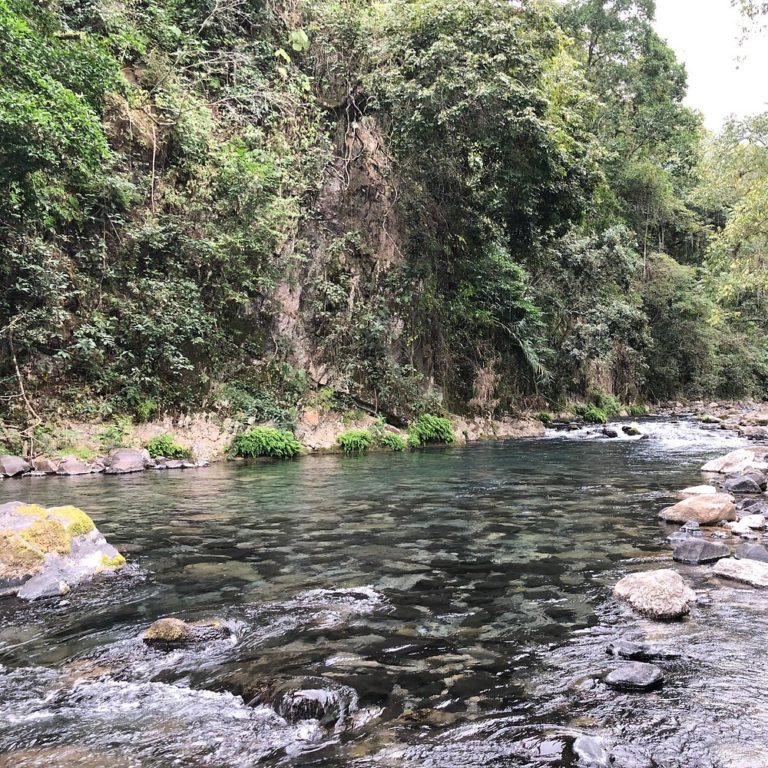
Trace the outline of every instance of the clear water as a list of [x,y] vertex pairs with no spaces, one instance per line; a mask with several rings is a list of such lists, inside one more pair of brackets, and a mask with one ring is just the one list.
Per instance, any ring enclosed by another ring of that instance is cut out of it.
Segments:
[[[631,570],[672,562],[657,513],[677,489],[701,482],[700,463],[743,444],[725,433],[683,424],[644,423],[651,440],[606,440],[578,432],[541,439],[358,458],[327,456],[276,464],[222,465],[187,472],[13,480],[0,484],[0,503],[18,498],[48,505],[79,504],[130,561],[128,573],[79,588],[65,599],[29,604],[10,599],[0,601],[0,766],[354,766],[360,768],[579,765],[571,744],[578,735],[594,736],[621,766],[764,766],[768,729],[768,670],[763,662],[768,616],[762,594],[708,582],[707,569],[683,569],[705,598],[688,621],[672,625],[643,622],[609,599],[612,583]],[[238,692],[255,681],[310,676],[346,692],[350,703],[344,727],[326,727],[312,720],[286,720],[268,706],[248,707]],[[663,663],[668,681],[658,693],[628,695],[609,690],[598,679],[616,663],[605,655],[605,644],[619,636],[652,640],[677,657]],[[153,619],[169,615],[192,619],[223,618],[235,628],[236,640],[166,654],[145,648],[139,636]]]

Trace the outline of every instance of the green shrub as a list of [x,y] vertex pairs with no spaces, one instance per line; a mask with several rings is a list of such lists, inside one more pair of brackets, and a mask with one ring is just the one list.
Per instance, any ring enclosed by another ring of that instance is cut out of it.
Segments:
[[396,452],[404,451],[407,446],[407,442],[401,435],[392,432],[384,431],[377,439],[377,443],[383,447]]
[[97,437],[103,450],[108,451],[112,450],[116,448],[128,447],[132,439],[132,432],[133,424],[132,419],[128,416],[116,416],[113,424],[101,431]]
[[423,414],[409,427],[409,433],[408,444],[414,447],[430,444],[443,444],[453,442],[453,432],[450,420],[446,418],[428,414]]
[[554,419],[551,413],[545,411],[541,411],[543,412],[536,413],[534,417],[537,421],[538,420],[544,424],[548,424]]
[[648,409],[645,405],[639,404],[629,404],[626,408],[628,414],[632,417],[640,417],[648,415]]
[[301,451],[301,445],[291,432],[273,427],[258,426],[250,429],[234,438],[231,448],[231,453],[235,456],[252,458],[262,456],[267,456],[281,458],[291,458],[297,456]]
[[577,409],[577,413],[587,422],[597,424],[605,424],[608,420],[608,415],[604,410],[593,404],[582,406]]
[[597,392],[591,396],[590,400],[592,405],[602,412],[608,417],[616,416],[622,409],[622,405],[618,398],[613,395],[603,392]]
[[160,436],[154,437],[147,442],[146,447],[149,453],[152,458],[162,457],[172,459],[185,459],[191,457],[191,451],[175,442],[171,434],[167,433]]
[[374,443],[374,437],[370,431],[366,429],[350,429],[338,435],[336,441],[345,453],[365,453]]

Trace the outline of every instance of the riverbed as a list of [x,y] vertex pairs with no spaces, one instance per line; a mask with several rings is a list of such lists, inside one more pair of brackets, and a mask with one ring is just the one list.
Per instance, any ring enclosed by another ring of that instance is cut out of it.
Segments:
[[[322,766],[368,768],[580,765],[573,742],[584,735],[618,766],[760,767],[768,765],[763,746],[768,738],[768,672],[762,662],[768,619],[762,592],[714,583],[705,568],[674,566],[658,512],[681,488],[701,482],[701,463],[746,443],[732,434],[694,424],[647,421],[640,426],[650,439],[603,439],[589,432],[398,454],[311,457],[281,463],[217,464],[205,469],[132,475],[10,479],[0,484],[0,503],[17,499],[49,505],[71,503],[83,508],[130,563],[125,573],[78,588],[65,598],[28,604],[12,599],[0,601],[0,766],[54,766]],[[677,567],[703,597],[687,621],[660,625],[637,618],[610,598],[611,586],[626,573],[653,566]],[[650,640],[668,652],[665,687],[647,694],[624,694],[608,689],[600,679],[614,665],[604,648],[617,637]],[[240,692],[265,680],[304,680],[328,689],[344,705],[333,723],[293,717],[265,705],[248,706]],[[186,620],[220,618],[231,626],[235,638],[184,651],[162,652],[145,647],[139,636],[155,618],[172,615]]]

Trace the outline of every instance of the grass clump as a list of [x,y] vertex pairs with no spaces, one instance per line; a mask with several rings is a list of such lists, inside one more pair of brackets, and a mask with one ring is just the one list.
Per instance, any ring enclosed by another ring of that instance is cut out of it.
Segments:
[[422,414],[409,428],[408,444],[413,447],[417,447],[429,444],[444,444],[453,442],[453,430],[449,419],[429,414]]
[[258,426],[251,428],[234,438],[231,447],[231,454],[239,457],[252,458],[264,456],[279,458],[293,458],[301,453],[301,445],[290,431],[273,427]]
[[374,443],[374,437],[370,430],[366,429],[350,429],[338,435],[336,442],[345,453],[365,453]]
[[151,439],[147,442],[146,447],[151,457],[154,458],[162,457],[170,459],[187,459],[191,457],[191,451],[176,442],[171,434],[166,433]]
[[636,403],[634,404],[629,404],[626,408],[627,411],[630,417],[640,417],[648,415],[648,409],[645,405]]
[[548,424],[552,422],[553,418],[552,414],[546,411],[535,413],[534,418],[539,421],[543,424]]
[[588,423],[599,424],[603,424],[607,423],[609,417],[605,410],[593,404],[589,404],[587,405],[578,405],[574,407],[574,412]]
[[407,441],[400,435],[396,433],[384,431],[377,439],[377,443],[382,447],[397,452],[403,451],[407,446]]

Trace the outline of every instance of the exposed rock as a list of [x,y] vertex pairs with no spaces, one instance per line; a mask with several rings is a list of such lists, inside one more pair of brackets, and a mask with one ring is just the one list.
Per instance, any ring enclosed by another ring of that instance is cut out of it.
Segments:
[[740,435],[749,439],[762,440],[768,439],[768,428],[761,426],[741,426],[737,429]]
[[761,490],[760,486],[753,477],[746,475],[737,475],[726,479],[722,487],[725,492],[742,495],[747,494],[759,494]]
[[768,502],[761,498],[750,498],[748,499],[743,499],[736,504],[737,512],[741,511],[747,514],[761,514],[765,516],[768,515]]
[[695,565],[714,562],[730,555],[729,548],[723,543],[708,541],[701,538],[690,538],[677,544],[674,549],[673,554],[673,559],[678,562]]
[[761,530],[766,527],[766,520],[762,514],[751,514],[743,516],[739,519],[738,524],[753,530]]
[[585,735],[580,735],[574,740],[573,747],[574,753],[578,759],[578,766],[582,766],[585,768],[608,768],[611,764],[611,757],[603,739]]
[[678,573],[669,568],[631,574],[621,579],[615,586],[613,592],[614,596],[627,601],[634,610],[650,619],[667,620],[679,618],[689,613],[691,604],[696,601],[696,593],[686,585]]
[[743,473],[751,471],[756,471],[760,472],[768,469],[768,463],[765,458],[768,454],[768,448],[764,447],[757,448],[744,448],[733,451],[724,456],[706,463],[702,468],[702,471],[724,474],[737,473]]
[[697,486],[693,486],[683,489],[680,494],[687,497],[705,495],[710,495],[718,493],[718,489],[714,486],[710,485],[699,485]]
[[618,432],[615,430],[610,428],[604,427],[602,431],[603,436],[610,438],[618,438]]
[[752,559],[736,559],[730,558],[718,561],[713,568],[713,574],[719,577],[762,588],[768,587],[768,563]]
[[622,690],[635,691],[645,691],[660,686],[664,680],[663,671],[656,665],[640,662],[633,662],[622,666],[608,674],[604,682],[612,687]]
[[8,455],[0,455],[0,475],[11,477],[23,474],[29,471],[31,468],[30,464],[23,459],[19,457]]
[[74,507],[56,507],[45,509],[39,506],[17,502],[0,505],[0,590],[15,592],[24,599],[63,594],[76,584],[100,572],[116,570],[126,564],[124,559],[97,530],[92,520],[81,510]]
[[230,638],[232,634],[231,628],[223,622],[217,620],[208,622],[193,622],[189,623],[176,618],[166,617],[155,621],[142,635],[143,642],[149,646],[163,650],[170,650],[195,644]]
[[768,562],[768,550],[764,545],[745,542],[738,547],[733,556],[738,559],[747,559],[765,562]]
[[721,424],[721,419],[711,414],[704,414],[696,418],[698,421],[704,424]]
[[41,472],[47,474],[55,474],[59,467],[60,462],[57,460],[45,457],[37,457],[31,461],[33,470],[36,472]]
[[67,476],[90,474],[103,471],[104,467],[100,464],[98,465],[88,464],[72,456],[68,456],[61,461],[57,469],[57,474]]
[[730,495],[719,493],[717,494],[692,496],[681,501],[676,504],[661,511],[659,517],[667,521],[684,523],[690,521],[695,521],[702,525],[710,525],[729,520],[736,520],[736,510]]
[[625,640],[618,640],[609,644],[605,651],[609,654],[618,657],[631,660],[645,660],[647,657],[647,647],[643,644]]
[[622,430],[626,435],[631,436],[640,436],[642,433],[638,425],[633,423],[634,424],[626,425],[622,426]]
[[153,465],[153,462],[146,449],[122,448],[111,452],[108,458],[108,465],[105,471],[108,474],[120,474],[138,472],[143,470]]

